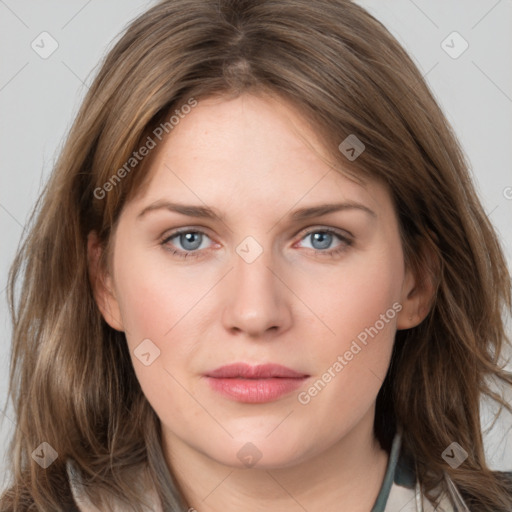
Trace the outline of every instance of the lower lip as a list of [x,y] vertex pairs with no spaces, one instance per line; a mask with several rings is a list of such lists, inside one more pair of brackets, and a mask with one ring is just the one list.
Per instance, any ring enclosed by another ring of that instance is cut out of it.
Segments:
[[253,379],[231,378],[217,378],[207,377],[210,386],[216,391],[230,398],[240,402],[249,403],[262,403],[274,401],[290,393],[300,387],[307,378],[271,378]]

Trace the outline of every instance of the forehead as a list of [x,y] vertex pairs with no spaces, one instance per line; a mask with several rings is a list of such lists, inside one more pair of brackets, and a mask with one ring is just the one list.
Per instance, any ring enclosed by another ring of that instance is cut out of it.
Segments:
[[247,213],[250,208],[281,210],[297,205],[304,206],[314,202],[341,200],[365,201],[369,207],[377,207],[376,203],[386,199],[387,192],[378,183],[366,180],[359,183],[341,173],[339,164],[334,168],[319,134],[293,106],[276,97],[245,94],[234,99],[215,97],[199,101],[197,106],[183,116],[167,137],[160,142],[157,153],[148,170],[147,182],[143,192],[134,199],[138,207],[143,202],[160,200],[167,196],[171,199],[213,205],[225,210],[237,208],[237,213]]

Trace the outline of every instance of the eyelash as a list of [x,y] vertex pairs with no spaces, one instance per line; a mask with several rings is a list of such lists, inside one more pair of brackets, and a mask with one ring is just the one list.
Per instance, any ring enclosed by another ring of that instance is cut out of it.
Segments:
[[[301,240],[314,233],[327,233],[339,238],[342,244],[335,249],[325,250],[309,249],[314,251],[316,255],[331,257],[336,257],[353,245],[353,240],[348,237],[341,234],[336,230],[329,228],[325,228],[319,229],[317,228],[304,233],[300,240]],[[195,233],[202,234],[208,237],[207,233],[198,229],[193,229],[185,228],[183,229],[177,230],[166,236],[160,241],[160,245],[167,251],[168,251],[173,255],[184,259],[187,258],[196,258],[202,256],[202,250],[188,251],[184,251],[175,249],[171,249],[168,245],[169,241],[181,234],[188,233]]]

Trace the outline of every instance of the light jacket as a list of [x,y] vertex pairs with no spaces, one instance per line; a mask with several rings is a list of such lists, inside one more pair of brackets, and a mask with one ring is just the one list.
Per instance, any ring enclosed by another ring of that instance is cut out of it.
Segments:
[[[398,432],[393,440],[386,472],[380,491],[371,512],[470,512],[452,481],[445,475],[448,491],[440,495],[440,503],[435,509],[428,499],[424,497],[419,484],[416,479],[414,471],[401,454],[401,436]],[[72,492],[79,512],[102,512],[92,505],[88,499],[83,487],[80,483],[80,472],[72,460],[67,461],[67,470]],[[152,505],[148,512],[164,512],[155,489],[151,482],[147,482],[145,490],[145,496]],[[124,504],[117,502],[115,512],[125,512]],[[450,495],[456,506],[451,505]]]

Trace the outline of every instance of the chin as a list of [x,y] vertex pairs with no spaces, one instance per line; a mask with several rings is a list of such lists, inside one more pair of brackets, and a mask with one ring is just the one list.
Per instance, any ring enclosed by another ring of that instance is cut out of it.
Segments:
[[240,469],[250,468],[261,469],[275,469],[291,467],[303,461],[307,456],[307,451],[304,441],[304,435],[294,439],[287,435],[282,438],[278,436],[271,440],[267,432],[265,435],[258,436],[250,435],[237,437],[217,446],[216,453],[210,453],[210,456],[218,462],[222,464]]

